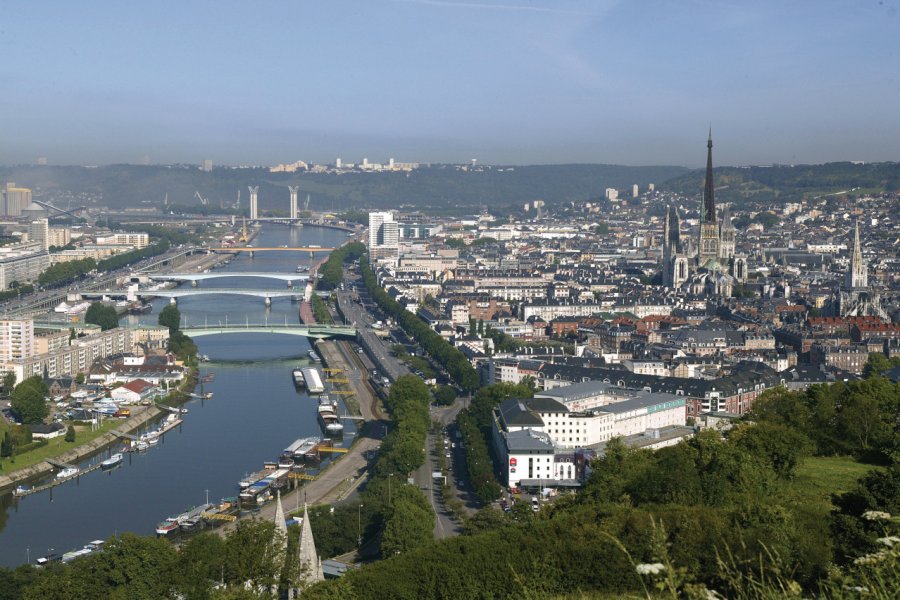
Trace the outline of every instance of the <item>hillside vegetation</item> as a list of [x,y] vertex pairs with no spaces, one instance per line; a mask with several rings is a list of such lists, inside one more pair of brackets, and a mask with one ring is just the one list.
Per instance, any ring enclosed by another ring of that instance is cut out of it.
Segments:
[[687,168],[670,166],[638,167],[578,164],[522,166],[465,172],[448,165],[424,167],[409,173],[352,173],[342,174],[270,173],[266,168],[216,169],[208,173],[192,167],[113,165],[94,168],[76,167],[0,167],[0,180],[40,189],[44,200],[51,199],[62,191],[102,196],[102,204],[115,208],[130,206],[162,206],[166,194],[170,205],[200,205],[194,195],[196,190],[214,206],[233,204],[240,189],[243,209],[248,205],[247,185],[259,186],[260,209],[287,212],[289,198],[288,185],[299,185],[301,203],[309,193],[311,210],[336,210],[366,207],[396,208],[403,205],[447,211],[454,208],[522,204],[539,198],[551,204],[603,196],[606,187],[629,189],[635,182],[644,188],[652,182],[657,184],[688,172]]

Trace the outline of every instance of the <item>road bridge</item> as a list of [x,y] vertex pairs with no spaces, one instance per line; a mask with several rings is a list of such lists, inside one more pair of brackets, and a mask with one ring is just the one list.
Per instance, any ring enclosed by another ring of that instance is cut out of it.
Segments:
[[335,338],[356,338],[357,329],[350,326],[328,325],[298,325],[236,324],[225,325],[207,325],[200,327],[183,327],[179,330],[192,338],[213,335],[218,335],[242,333],[265,333],[297,336],[320,339]]
[[309,279],[309,275],[305,274],[295,274],[279,272],[223,272],[195,273],[179,273],[157,274],[148,275],[148,279],[155,281],[191,282],[193,285],[201,281],[216,279],[246,277],[273,279],[284,281],[290,284],[296,281],[305,281]]
[[263,247],[241,246],[233,247],[211,247],[207,250],[214,252],[264,252],[279,251],[308,252],[311,254],[322,252],[330,252],[336,249],[333,247],[321,247],[317,246],[295,247]]
[[272,299],[282,297],[295,298],[300,299],[304,293],[289,289],[280,290],[270,289],[224,288],[178,288],[166,290],[110,290],[84,291],[68,295],[71,301],[79,301],[83,299],[97,299],[106,300],[121,299],[131,301],[140,298],[150,298],[154,297],[169,298],[172,304],[177,304],[177,299],[192,296],[221,295],[234,295],[253,296],[263,298],[267,306],[271,305]]

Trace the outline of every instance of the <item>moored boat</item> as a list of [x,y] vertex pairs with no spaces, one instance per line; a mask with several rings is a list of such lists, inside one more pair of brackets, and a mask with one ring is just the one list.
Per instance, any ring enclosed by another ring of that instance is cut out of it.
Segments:
[[122,463],[123,459],[123,454],[117,453],[111,456],[107,459],[101,462],[101,469],[110,469]]
[[299,388],[305,386],[305,378],[303,373],[303,369],[298,367],[292,370],[292,375],[293,381],[295,386]]
[[318,408],[318,420],[324,432],[328,435],[342,435],[344,427],[338,416],[338,406],[337,401],[325,396],[321,396]]
[[57,479],[64,479],[76,476],[80,471],[80,469],[76,467],[66,467],[59,472],[56,476]]

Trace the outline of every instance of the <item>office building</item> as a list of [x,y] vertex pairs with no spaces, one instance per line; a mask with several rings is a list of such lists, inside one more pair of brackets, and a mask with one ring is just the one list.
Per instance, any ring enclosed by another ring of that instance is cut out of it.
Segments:
[[373,259],[384,258],[396,258],[399,252],[400,225],[395,221],[394,212],[371,212],[369,216],[368,247],[370,255]]
[[110,235],[102,236],[97,236],[96,241],[97,245],[123,245],[132,246],[136,249],[141,249],[149,245],[149,235],[146,233],[127,233],[114,233]]

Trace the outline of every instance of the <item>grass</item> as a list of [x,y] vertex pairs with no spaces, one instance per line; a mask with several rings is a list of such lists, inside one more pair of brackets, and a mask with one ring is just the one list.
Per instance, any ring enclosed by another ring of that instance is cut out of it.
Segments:
[[7,474],[35,465],[49,458],[53,458],[88,442],[121,425],[121,421],[117,419],[107,419],[99,430],[91,431],[89,426],[76,426],[76,442],[65,442],[62,436],[50,440],[48,444],[15,457],[15,462],[12,462],[12,458],[6,458],[0,461],[0,472]]
[[792,490],[799,496],[812,500],[821,499],[830,502],[831,494],[847,492],[852,488],[858,479],[864,476],[875,467],[868,464],[861,463],[850,457],[811,457],[806,459],[799,465],[791,485]]

